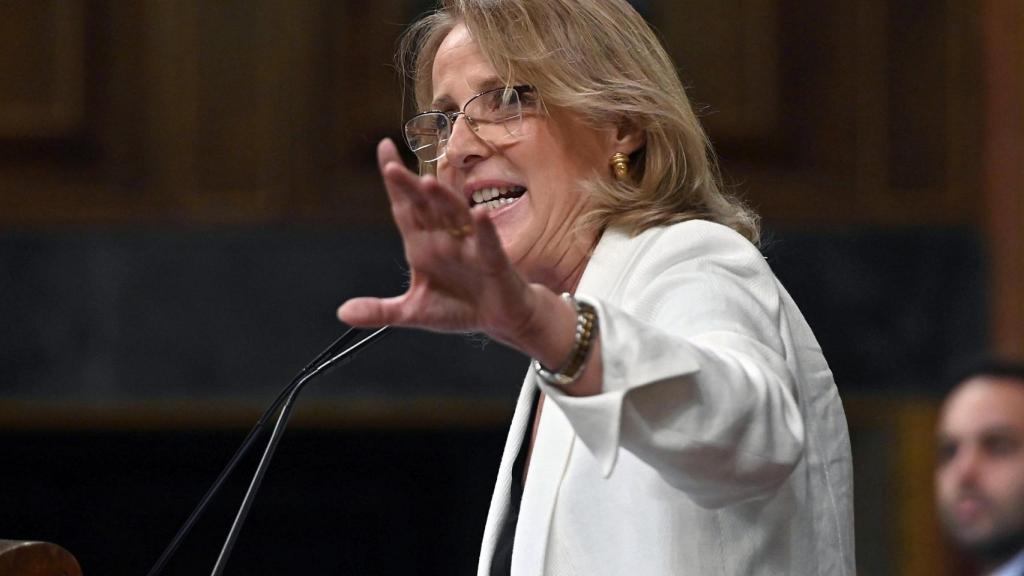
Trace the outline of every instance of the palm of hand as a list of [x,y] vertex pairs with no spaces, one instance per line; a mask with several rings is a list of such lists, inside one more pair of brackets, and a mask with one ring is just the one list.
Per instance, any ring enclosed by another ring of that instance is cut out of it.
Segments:
[[341,320],[354,326],[398,325],[443,332],[481,331],[508,344],[517,338],[532,319],[533,295],[529,285],[515,270],[507,257],[485,207],[470,209],[466,201],[431,176],[418,176],[403,166],[393,143],[384,140],[378,149],[378,157],[394,219],[402,236],[405,255],[411,269],[411,282],[405,294],[390,298],[358,298],[347,301],[337,312]]

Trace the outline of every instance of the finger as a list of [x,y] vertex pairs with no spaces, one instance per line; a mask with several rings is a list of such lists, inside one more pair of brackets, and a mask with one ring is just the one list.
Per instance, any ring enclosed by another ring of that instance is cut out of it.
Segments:
[[[451,207],[458,208],[464,206],[468,209],[468,204],[454,191],[443,185],[432,175],[419,176],[407,168],[402,161],[396,146],[392,140],[385,138],[378,144],[378,160],[381,172],[394,177],[397,184],[401,185],[404,190],[418,182],[423,185],[419,189],[426,189],[431,192],[437,193],[438,197],[444,204],[446,208]],[[392,164],[396,168],[389,168]]]
[[415,189],[419,186],[421,178],[403,165],[399,158],[389,159],[390,154],[396,154],[393,149],[389,154],[383,142],[379,151],[378,158],[380,165],[380,170],[392,202],[399,201],[422,202],[421,198],[414,194]]
[[482,206],[472,209],[471,215],[477,239],[477,243],[481,260],[488,271],[493,272],[501,271],[511,267],[510,263],[501,243],[500,237],[490,217],[488,208]]
[[414,194],[410,194],[418,184],[419,177],[405,166],[402,161],[395,145],[390,139],[386,138],[379,143],[377,151],[379,168],[381,173],[384,178],[387,189],[393,203],[405,201],[416,202],[419,198]]
[[375,327],[396,323],[400,304],[402,297],[384,298],[361,297],[348,300],[337,309],[337,317],[343,322],[354,327]]
[[384,174],[387,188],[396,212],[396,219],[404,218],[417,229],[423,229],[435,231],[450,231],[462,230],[471,223],[468,204],[463,201],[454,190],[438,181],[434,175],[417,176],[403,167],[390,163],[385,168]]
[[438,181],[433,175],[427,175],[422,178],[422,185],[427,199],[431,206],[432,215],[440,221],[447,229],[459,229],[472,223],[469,206],[454,190]]
[[396,163],[400,165],[404,165],[396,145],[390,138],[384,138],[379,143],[377,149],[377,155],[380,172],[383,172],[385,167],[392,162]]
[[392,164],[386,169],[385,176],[396,218],[403,218],[413,225],[413,229],[436,232],[459,227],[461,223],[468,223],[468,216],[459,212],[461,207],[451,199],[451,193],[432,176],[419,177],[404,170],[400,170]]
[[378,146],[378,161],[385,183],[396,222],[403,233],[423,230],[432,231],[446,231],[452,238],[460,239],[472,233],[471,220],[468,213],[468,204],[452,189],[442,184],[432,175],[418,176],[403,165],[392,140],[383,139]]
[[404,233],[433,228],[437,227],[428,198],[424,193],[421,178],[403,165],[393,143],[385,138],[378,147],[378,161],[385,187],[396,223]]

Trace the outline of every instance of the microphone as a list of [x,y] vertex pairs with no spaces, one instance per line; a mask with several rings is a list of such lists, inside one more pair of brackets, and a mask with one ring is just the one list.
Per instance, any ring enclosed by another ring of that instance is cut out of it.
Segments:
[[217,560],[212,575],[222,574],[229,556],[281,437],[298,395],[307,383],[327,370],[343,363],[387,333],[389,326],[383,326],[351,345],[362,332],[354,328],[349,329],[339,337],[304,367],[278,395],[252,428],[240,446],[147,574],[149,576],[158,576],[196,523],[244,455],[249,451],[257,437],[271,417],[280,407],[280,413],[258,466]]

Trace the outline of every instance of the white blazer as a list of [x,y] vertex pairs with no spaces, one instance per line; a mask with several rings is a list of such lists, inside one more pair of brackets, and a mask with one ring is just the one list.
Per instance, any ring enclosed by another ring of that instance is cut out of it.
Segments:
[[532,455],[515,535],[512,562],[513,576],[784,575],[855,575],[851,455],[845,415],[830,371],[807,323],[758,250],[733,230],[703,220],[649,230],[634,238],[614,229],[604,233],[581,279],[576,296],[597,307],[603,364],[603,393],[589,397],[569,397],[528,373],[513,417],[487,519],[477,575],[489,576],[494,548],[509,505],[512,468],[531,417],[531,401],[538,385],[547,395]]

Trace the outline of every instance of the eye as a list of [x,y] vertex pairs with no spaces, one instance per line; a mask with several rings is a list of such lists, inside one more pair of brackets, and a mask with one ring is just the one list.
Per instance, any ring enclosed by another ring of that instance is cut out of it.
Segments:
[[406,123],[406,133],[410,135],[425,136],[432,135],[443,129],[447,124],[447,118],[442,114],[434,112],[418,114]]
[[542,107],[539,94],[533,86],[525,85],[522,85],[512,88],[516,91],[521,110],[529,112],[536,112]]
[[489,112],[495,112],[510,107],[514,103],[516,94],[512,90],[506,89],[497,89],[480,95],[478,99],[480,109]]
[[986,437],[983,441],[983,445],[987,453],[996,456],[1008,456],[1017,453],[1020,447],[1019,439],[1005,435],[994,435]]
[[936,458],[940,467],[946,465],[955,457],[958,447],[957,443],[949,440],[943,440],[939,442]]

